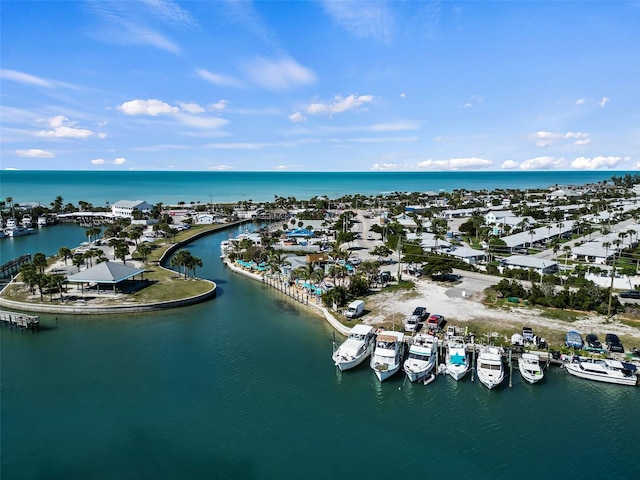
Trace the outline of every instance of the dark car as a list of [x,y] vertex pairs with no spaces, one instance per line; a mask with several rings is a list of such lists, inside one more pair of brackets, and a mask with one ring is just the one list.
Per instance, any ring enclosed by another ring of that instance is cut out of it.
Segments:
[[423,322],[427,317],[428,315],[427,309],[424,307],[416,307],[412,314],[414,316],[416,316],[419,322]]
[[606,346],[609,351],[614,352],[624,353],[624,348],[618,336],[614,334],[608,333],[605,338],[605,342]]
[[588,334],[585,338],[585,344],[586,344],[585,348],[589,350],[600,351],[602,350],[602,344],[599,340],[596,334]]
[[629,291],[624,291],[620,293],[619,292],[619,297],[622,298],[640,299],[640,291],[636,290],[627,290]]

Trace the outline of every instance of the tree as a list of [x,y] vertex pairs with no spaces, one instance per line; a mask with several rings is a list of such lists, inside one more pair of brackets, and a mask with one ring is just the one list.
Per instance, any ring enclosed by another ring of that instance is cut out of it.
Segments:
[[114,249],[114,258],[119,259],[121,259],[126,266],[126,257],[129,253],[129,249],[125,242],[121,242],[116,245]]
[[41,252],[40,252],[33,254],[33,258],[32,262],[34,266],[38,269],[39,273],[44,273],[44,271],[47,266],[47,260],[45,254]]
[[20,270],[21,278],[22,276],[22,281],[26,284],[28,288],[30,293],[34,294],[34,287],[36,284],[36,278],[38,274],[36,267],[33,263],[29,263],[21,266]]
[[147,263],[147,259],[149,255],[151,252],[151,247],[146,243],[142,243],[142,244],[138,246],[137,250],[138,254],[142,257],[146,265]]
[[61,247],[58,251],[58,255],[64,259],[65,265],[66,267],[67,263],[67,259],[72,257],[72,252],[70,248],[66,247]]

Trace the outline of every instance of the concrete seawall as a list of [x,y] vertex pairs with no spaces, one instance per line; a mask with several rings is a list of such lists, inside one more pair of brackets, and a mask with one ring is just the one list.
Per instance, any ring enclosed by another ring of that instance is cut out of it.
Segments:
[[264,276],[247,271],[237,266],[230,262],[225,258],[223,261],[228,268],[237,273],[240,274],[269,286],[317,312],[324,317],[327,322],[339,333],[347,337],[351,329],[351,328],[344,325],[335,318],[327,308],[312,301],[305,300],[302,296],[293,295],[281,289],[274,283],[267,281]]

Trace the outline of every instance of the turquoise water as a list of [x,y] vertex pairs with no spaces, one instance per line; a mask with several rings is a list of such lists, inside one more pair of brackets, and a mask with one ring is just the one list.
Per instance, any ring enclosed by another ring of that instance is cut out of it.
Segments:
[[600,384],[571,377],[560,369],[550,369],[544,384],[529,386],[516,373],[512,386],[490,391],[467,378],[459,383],[442,376],[428,386],[403,384],[400,374],[381,385],[366,364],[344,374],[335,369],[330,358],[332,332],[324,321],[266,287],[226,270],[219,261],[219,244],[230,232],[221,232],[196,241],[187,248],[204,260],[200,274],[219,283],[218,298],[190,308],[133,316],[78,317],[43,315],[39,334],[0,328],[1,392],[1,479],[176,478],[274,479],[289,478],[446,478],[593,478],[637,479],[640,468],[637,440],[640,428],[638,388]]
[[34,233],[30,235],[18,237],[7,237],[0,239],[0,265],[23,254],[27,253],[32,255],[38,252],[45,253],[48,257],[57,253],[59,248],[65,246],[73,249],[88,240],[84,232],[88,229],[75,224],[62,224],[54,226],[50,226],[43,228],[34,228]]
[[546,188],[555,185],[577,185],[608,180],[614,175],[621,176],[626,172],[603,171],[467,172],[221,172],[71,171],[5,171],[0,171],[1,198],[12,197],[15,202],[38,202],[47,206],[58,196],[62,196],[65,203],[85,201],[97,206],[104,206],[122,199],[145,200],[153,204],[160,202],[174,205],[182,201],[186,203],[231,202],[246,200],[271,201],[275,195],[300,199],[308,199],[314,196],[327,196],[331,198],[349,194],[376,195],[394,192],[450,191],[463,188],[473,190],[504,188],[511,189]]

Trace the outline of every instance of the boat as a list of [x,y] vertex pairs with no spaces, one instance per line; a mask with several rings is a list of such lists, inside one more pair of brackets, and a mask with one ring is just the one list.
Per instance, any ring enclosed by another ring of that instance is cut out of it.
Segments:
[[6,229],[12,229],[17,227],[17,223],[15,218],[11,217],[7,219],[6,225]]
[[14,228],[6,228],[4,232],[6,236],[10,237],[14,237],[28,235],[34,232],[33,231],[32,229],[19,226],[18,226]]
[[565,365],[567,372],[575,376],[586,379],[615,384],[635,386],[638,382],[637,371],[637,367],[629,363],[611,359],[586,359],[578,357],[577,360],[571,362]]
[[402,332],[388,331],[384,331],[377,335],[374,351],[371,357],[370,365],[379,380],[384,381],[398,371],[401,367],[404,354],[404,335]]
[[453,336],[448,340],[447,347],[447,351],[445,363],[446,373],[448,374],[457,381],[463,378],[470,369],[469,361],[466,350],[466,345],[463,338],[458,336]]
[[504,367],[502,361],[502,349],[494,346],[483,346],[480,350],[477,361],[477,372],[478,378],[487,388],[492,389],[501,384],[505,376]]
[[523,353],[518,361],[518,367],[521,375],[524,380],[531,384],[535,384],[542,380],[544,376],[544,372],[541,366],[537,355],[530,353]]
[[332,356],[335,365],[342,371],[353,368],[362,363],[365,359],[371,355],[375,342],[375,329],[367,325],[360,324],[354,326],[350,331],[347,339],[334,352]]
[[43,227],[47,226],[48,222],[46,216],[39,216],[37,220],[37,226],[39,227]]
[[32,217],[29,215],[24,215],[22,218],[21,223],[22,227],[26,228],[30,228],[32,225]]
[[408,379],[413,382],[423,379],[432,373],[436,364],[438,343],[437,337],[426,333],[419,333],[413,338],[409,348],[409,354],[403,365],[403,369],[406,374]]

